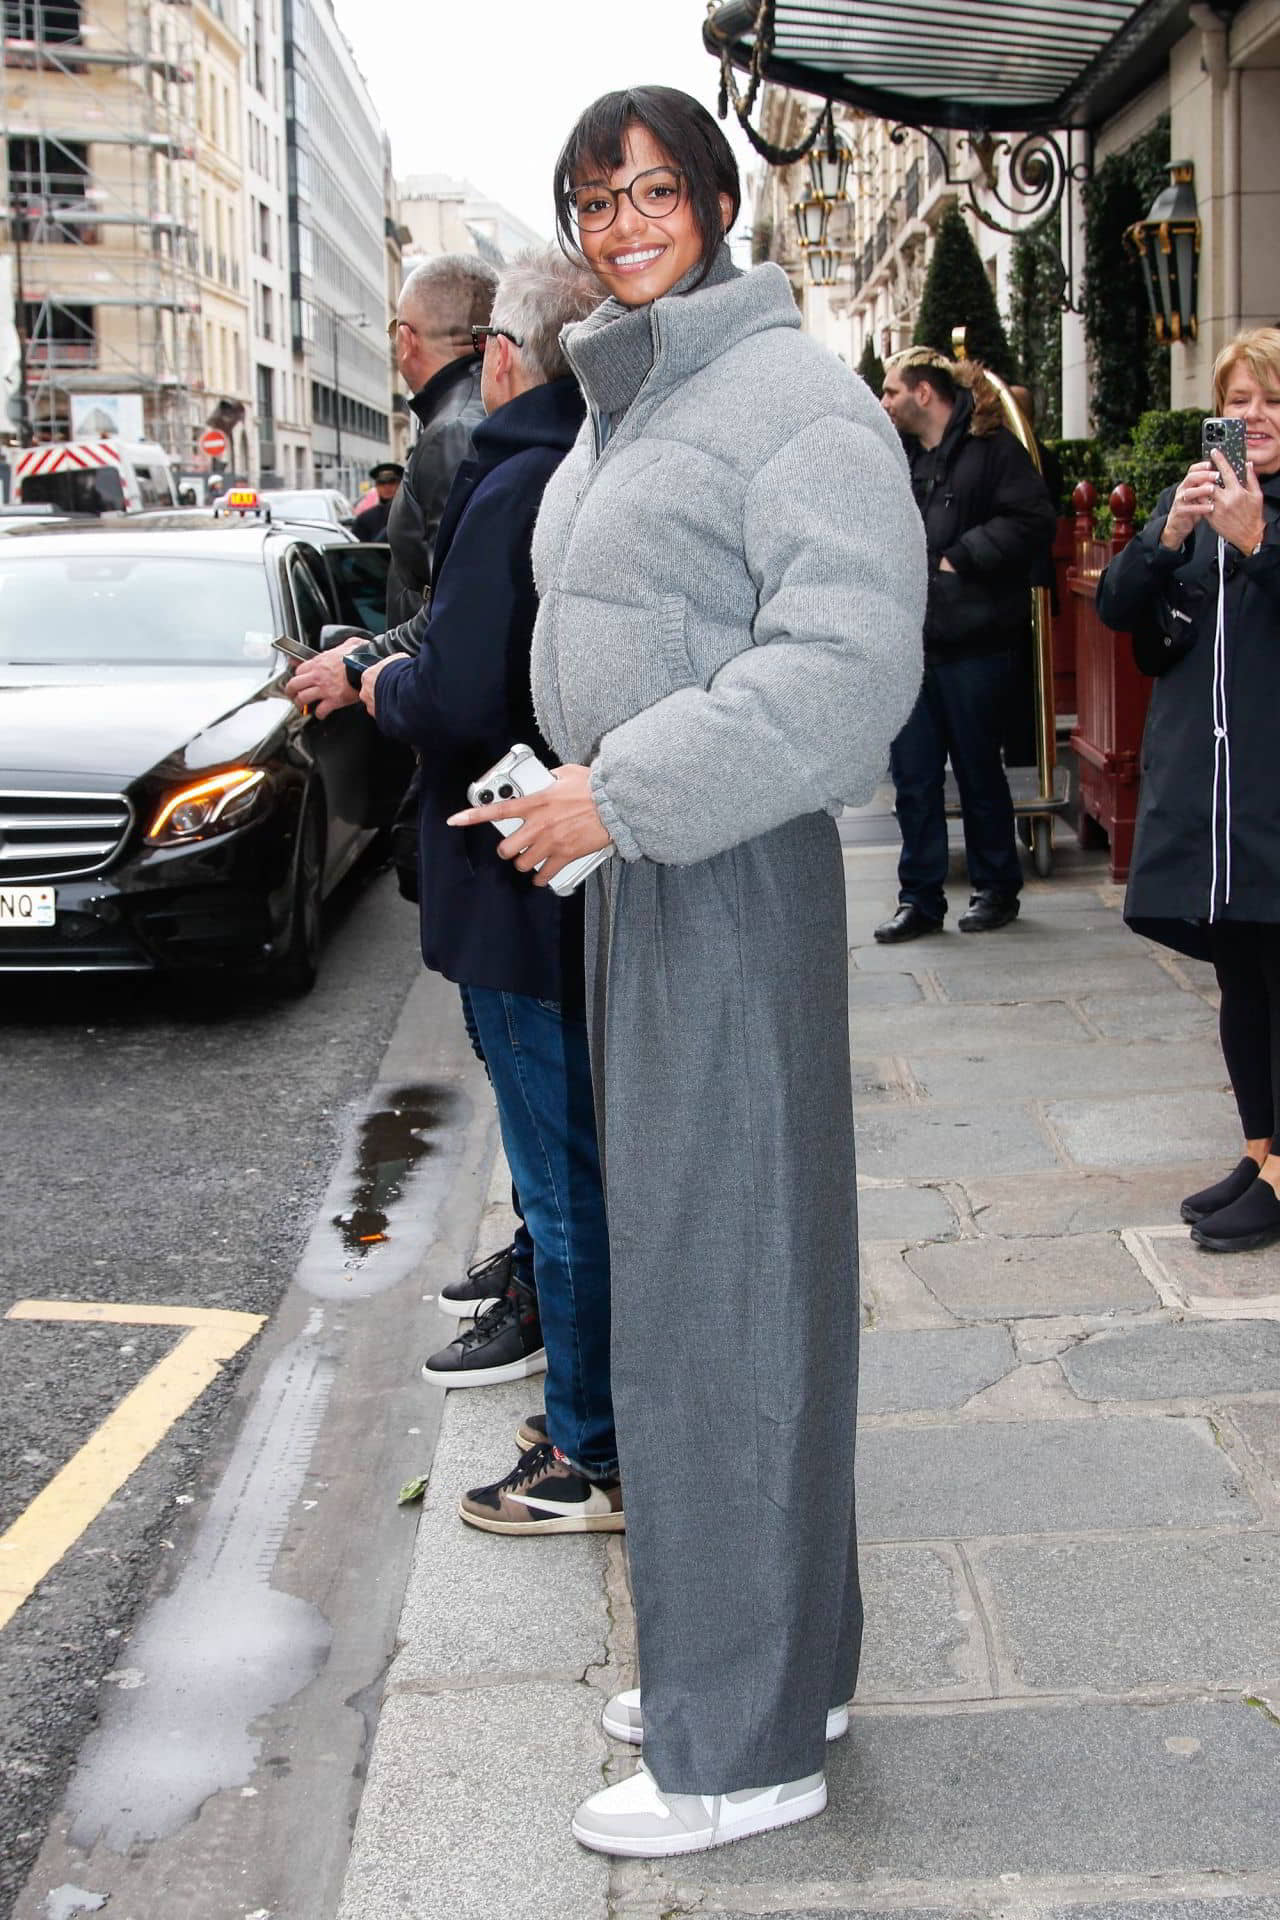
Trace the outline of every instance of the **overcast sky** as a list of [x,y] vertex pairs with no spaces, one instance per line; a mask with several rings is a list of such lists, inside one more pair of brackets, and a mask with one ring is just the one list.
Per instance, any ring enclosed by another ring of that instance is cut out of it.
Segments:
[[[578,112],[598,94],[627,85],[658,83],[681,87],[715,112],[719,70],[701,43],[706,0],[645,0],[641,6],[620,8],[606,0],[417,0],[334,0],[336,15],[351,44],[391,140],[397,178],[435,171],[468,178],[485,194],[503,203],[549,239],[552,232],[550,185],[555,158]],[[753,153],[731,116],[726,125],[746,181]],[[738,230],[749,224],[745,207]]]

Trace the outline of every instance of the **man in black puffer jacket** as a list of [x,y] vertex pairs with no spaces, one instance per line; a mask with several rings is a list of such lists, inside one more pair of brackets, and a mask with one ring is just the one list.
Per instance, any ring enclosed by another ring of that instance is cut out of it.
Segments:
[[481,391],[481,360],[474,349],[471,328],[488,322],[498,277],[479,257],[453,254],[436,257],[414,270],[405,281],[390,330],[400,373],[414,394],[410,403],[420,427],[391,507],[384,536],[391,549],[385,632],[370,641],[350,641],[305,664],[289,686],[292,697],[310,706],[319,719],[359,699],[359,677],[348,677],[342,661],[358,646],[366,660],[416,650],[418,629],[404,631],[426,604],[439,527],[456,471],[471,454],[473,430],[485,417]]
[[972,898],[958,925],[965,932],[992,930],[1016,918],[1022,881],[1010,794],[1000,752],[1013,651],[1029,644],[1031,583],[1051,547],[1056,523],[1053,502],[1031,459],[1004,423],[999,396],[976,365],[951,363],[929,348],[913,348],[893,359],[887,368],[882,403],[905,439],[914,490],[925,524],[930,574],[924,638],[926,675],[916,707],[893,747],[891,765],[902,838],[898,911],[876,930],[877,941],[896,942],[939,930],[945,917],[948,849],[944,796],[945,767],[949,756],[959,787]]

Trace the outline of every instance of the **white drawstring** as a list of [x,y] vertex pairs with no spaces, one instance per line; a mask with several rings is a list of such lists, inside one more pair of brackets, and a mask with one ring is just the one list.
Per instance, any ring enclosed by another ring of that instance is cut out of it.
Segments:
[[1225,802],[1225,882],[1224,905],[1229,904],[1231,895],[1231,784],[1230,745],[1227,696],[1225,538],[1218,536],[1218,593],[1214,645],[1212,698],[1212,717],[1214,741],[1214,765],[1212,811],[1212,854],[1210,923],[1217,918],[1219,825],[1219,794],[1221,785]]

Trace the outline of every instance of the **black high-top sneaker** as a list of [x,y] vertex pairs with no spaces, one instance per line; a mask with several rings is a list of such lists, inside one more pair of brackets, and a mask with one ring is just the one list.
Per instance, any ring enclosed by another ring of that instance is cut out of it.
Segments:
[[509,1246],[471,1265],[463,1279],[448,1284],[441,1289],[440,1300],[460,1307],[463,1311],[479,1314],[492,1307],[506,1292],[514,1280],[513,1248]]
[[451,1389],[484,1386],[522,1379],[547,1370],[535,1292],[515,1281],[504,1296],[474,1320],[453,1342],[427,1359],[422,1368],[423,1378]]

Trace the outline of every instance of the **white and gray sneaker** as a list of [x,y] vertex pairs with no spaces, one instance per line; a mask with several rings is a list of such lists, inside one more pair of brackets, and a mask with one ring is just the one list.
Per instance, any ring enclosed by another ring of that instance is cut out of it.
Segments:
[[591,1796],[579,1806],[570,1826],[574,1837],[587,1849],[617,1856],[659,1858],[705,1850],[814,1816],[824,1811],[828,1800],[823,1772],[778,1785],[711,1796],[665,1793],[643,1764],[634,1776]]
[[[614,1695],[607,1701],[601,1716],[603,1730],[614,1739],[635,1745],[643,1744],[643,1722],[640,1689],[629,1689]],[[841,1738],[848,1733],[850,1721],[848,1704],[831,1708],[827,1713],[825,1738],[829,1743]]]

